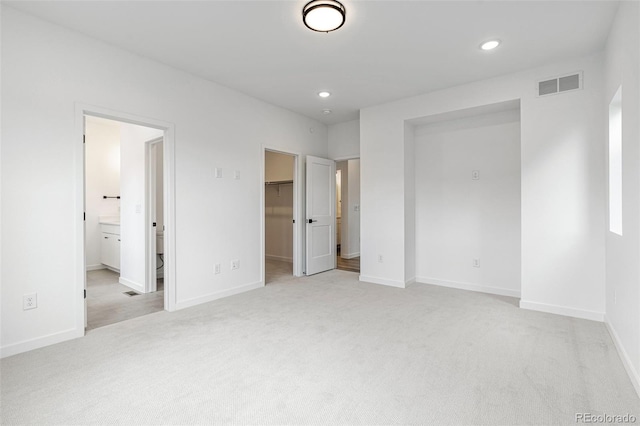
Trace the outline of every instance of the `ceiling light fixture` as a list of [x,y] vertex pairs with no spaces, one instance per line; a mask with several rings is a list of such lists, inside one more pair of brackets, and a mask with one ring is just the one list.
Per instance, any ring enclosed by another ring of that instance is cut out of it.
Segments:
[[322,98],[326,98],[332,95],[331,94],[331,93],[327,91],[322,91],[318,93],[318,96]]
[[329,109],[325,109],[321,111],[324,113],[322,114],[326,114],[324,115],[329,114],[333,112]]
[[311,30],[319,32],[330,32],[339,29],[345,22],[346,9],[339,1],[333,0],[312,0],[304,6],[302,13],[304,24]]
[[490,41],[484,42],[480,47],[481,49],[486,51],[495,49],[497,47],[501,44],[500,40],[492,40]]

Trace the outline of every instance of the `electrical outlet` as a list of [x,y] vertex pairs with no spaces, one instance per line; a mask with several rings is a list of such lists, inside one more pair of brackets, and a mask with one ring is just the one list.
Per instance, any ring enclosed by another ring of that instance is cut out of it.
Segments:
[[220,274],[221,272],[221,263],[220,265],[219,263],[214,265],[214,273],[216,274]]
[[383,263],[383,257],[380,253],[378,256],[378,263]]
[[472,180],[479,180],[480,178],[480,171],[478,170],[473,170],[472,173]]
[[231,261],[231,270],[235,270],[239,269],[240,265],[239,264],[239,260],[237,259]]
[[473,267],[480,268],[480,259],[473,259]]
[[37,293],[31,293],[33,294],[29,294],[23,295],[23,310],[28,310],[37,308]]

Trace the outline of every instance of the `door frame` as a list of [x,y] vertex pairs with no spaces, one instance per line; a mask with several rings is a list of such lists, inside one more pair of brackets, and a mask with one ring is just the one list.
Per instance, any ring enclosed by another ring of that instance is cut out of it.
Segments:
[[[146,205],[145,226],[145,293],[153,292],[157,291],[157,267],[156,242],[157,228],[152,226],[155,219],[157,221],[156,199],[157,177],[156,173],[157,169],[157,150],[153,148],[159,143],[163,143],[164,139],[162,136],[145,142],[145,201]],[[163,196],[163,211],[165,209]],[[164,178],[164,169],[163,171],[163,180]]]
[[293,152],[281,147],[262,144],[261,149],[260,186],[260,252],[261,274],[262,286],[266,285],[266,277],[265,258],[266,254],[265,241],[265,234],[266,230],[265,221],[265,170],[266,152],[268,151],[288,155],[294,157],[293,186],[293,219],[295,222],[293,228],[293,276],[300,277],[303,275],[303,260],[304,256],[300,253],[304,246],[301,240],[303,234],[302,225],[302,207],[301,203],[304,198],[302,192],[303,185],[300,185],[302,171],[300,165],[301,154],[297,152]]
[[76,332],[79,336],[85,335],[86,277],[85,246],[85,191],[84,116],[92,116],[164,130],[163,141],[163,178],[165,225],[165,274],[164,309],[173,312],[176,308],[175,228],[175,124],[146,117],[87,104],[75,103],[75,164],[75,242],[75,269],[76,295],[74,295]]

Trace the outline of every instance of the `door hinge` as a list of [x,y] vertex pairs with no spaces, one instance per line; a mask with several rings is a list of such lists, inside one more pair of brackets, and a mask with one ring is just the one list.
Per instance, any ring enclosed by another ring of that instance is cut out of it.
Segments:
[[83,144],[86,143],[86,135],[83,135]]
[[86,221],[86,212],[83,212],[83,220]]
[[156,227],[156,222],[153,222],[153,225],[151,226]]
[[294,218],[292,222],[295,224],[296,222]]
[[85,288],[84,290],[84,298],[85,300],[87,296],[87,292]]

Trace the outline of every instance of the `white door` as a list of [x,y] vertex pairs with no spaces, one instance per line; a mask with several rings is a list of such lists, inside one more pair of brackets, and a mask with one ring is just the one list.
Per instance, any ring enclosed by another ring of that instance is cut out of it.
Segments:
[[335,161],[311,156],[306,156],[306,275],[314,274],[335,268],[336,257],[335,228]]

